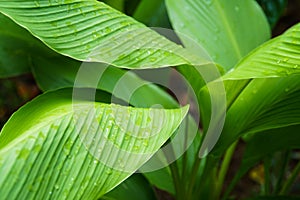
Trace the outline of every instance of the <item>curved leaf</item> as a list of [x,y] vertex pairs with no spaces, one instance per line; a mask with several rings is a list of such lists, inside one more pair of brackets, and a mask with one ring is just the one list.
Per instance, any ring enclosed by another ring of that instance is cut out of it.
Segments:
[[106,194],[100,199],[103,200],[129,200],[127,199],[134,200],[152,200],[156,199],[153,188],[151,187],[149,183],[142,175],[138,174],[134,174],[123,182],[113,190]]
[[265,13],[272,28],[273,27],[274,27],[279,19],[283,13],[283,12],[286,7],[288,0],[271,0],[273,1],[265,0],[256,0],[261,6]]
[[150,27],[158,27],[169,28],[171,27],[166,8],[165,1],[163,0],[142,0],[139,4],[133,15],[134,18]]
[[[175,29],[180,33],[182,33],[193,39],[198,44],[205,48],[214,61],[220,64],[228,70],[234,66],[241,58],[249,53],[253,49],[271,37],[268,23],[261,9],[254,0],[249,0],[238,1],[234,0],[167,0],[166,2],[171,21]],[[191,48],[193,51],[191,40],[179,35],[187,48]]]
[[[2,130],[0,137],[0,175],[0,188],[1,198],[8,199],[22,198],[27,199],[96,199],[116,186],[146,162],[170,136],[180,124],[187,112],[187,108],[167,110],[159,109],[148,109],[127,107],[110,104],[97,103],[79,99],[72,102],[72,90],[65,89],[44,94],[26,105],[16,112]],[[30,112],[30,118],[27,117]]]
[[[220,154],[233,142],[239,137],[245,134],[259,132],[266,130],[283,127],[300,124],[300,80],[298,75],[281,78],[255,79],[251,81],[237,81],[244,86],[239,87],[239,93],[233,88],[227,88],[227,93],[233,91],[237,94],[236,99],[232,103],[228,109],[225,124],[220,138],[214,149],[215,153]],[[225,84],[226,84],[233,81],[226,81]]]
[[259,47],[252,52],[239,63],[237,64],[235,68],[223,77],[224,80],[246,79],[257,78],[279,77],[283,77],[295,74],[300,74],[300,58],[299,54],[300,50],[300,23],[298,23],[283,34],[273,39]]
[[[95,87],[106,92],[113,93],[116,97],[126,101],[129,100],[130,104],[136,107],[150,107],[158,103],[165,108],[173,108],[178,107],[178,103],[168,94],[162,89],[155,85],[143,80],[132,72],[109,66],[99,63],[86,63],[82,64],[81,62],[62,56],[57,56],[46,58],[36,58],[33,63],[33,72],[39,85],[44,91],[66,87],[80,86],[81,87]],[[86,76],[81,76],[77,77],[78,73],[82,73],[89,74]],[[99,79],[96,84],[93,80],[97,79],[98,77]],[[130,99],[126,99],[127,95],[131,95]],[[115,92],[116,87],[119,92]],[[80,66],[82,70],[80,71]]]
[[[295,56],[295,53],[299,47],[291,45],[289,41],[294,40],[298,40],[299,25],[296,25],[280,38],[288,38],[285,43],[280,39],[274,39],[264,45],[251,53],[242,61],[236,66],[234,70],[226,74],[222,77],[224,81],[227,95],[227,110],[226,121],[219,141],[215,148],[215,153],[219,154],[241,135],[248,133],[260,132],[265,130],[295,125],[300,123],[300,102],[300,84],[299,73],[294,69],[292,70],[289,68],[293,62],[299,62],[298,56]],[[290,64],[282,65],[273,60],[277,56],[280,60],[280,48],[281,44],[287,44],[292,49],[283,54],[291,58]],[[202,90],[202,110],[206,110],[209,105],[207,88]],[[290,73],[277,73],[278,68]],[[271,73],[263,75],[262,69],[265,69]],[[276,72],[276,79],[269,75]],[[207,85],[211,87],[219,81]],[[253,74],[255,79],[251,79]],[[253,62],[258,61],[256,65]],[[287,66],[285,69],[281,66]],[[241,78],[240,74],[244,76]],[[243,75],[243,69],[245,73]],[[205,120],[209,121],[210,119]]]
[[32,39],[34,37],[27,33],[27,31],[18,26],[8,18],[0,13],[0,58],[1,56],[0,65],[0,78],[4,78],[19,75],[25,73],[30,72],[31,60],[31,56],[28,49],[35,50],[31,47],[35,45]]
[[60,53],[81,61],[89,61],[102,62],[112,64],[118,67],[131,68],[154,68],[168,66],[176,66],[182,64],[199,64],[207,63],[207,61],[194,55],[172,42],[133,19],[117,11],[103,3],[92,0],[75,0],[71,1],[59,0],[37,0],[39,1],[18,0],[10,1],[6,0],[0,2],[0,11],[28,30],[35,36],[41,40],[51,48]]

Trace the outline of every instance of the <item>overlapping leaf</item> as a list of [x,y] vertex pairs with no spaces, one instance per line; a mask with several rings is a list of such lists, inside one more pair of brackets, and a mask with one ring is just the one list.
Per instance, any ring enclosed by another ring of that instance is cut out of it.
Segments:
[[234,70],[223,76],[227,94],[228,110],[226,118],[226,122],[221,136],[220,141],[215,150],[219,148],[224,149],[239,136],[246,133],[260,132],[265,130],[300,124],[300,84],[298,64],[300,64],[299,53],[300,48],[299,37],[299,24],[290,29],[283,35],[268,42],[252,52],[235,67]]
[[226,80],[258,78],[279,77],[283,77],[295,74],[300,74],[300,55],[299,57],[300,49],[300,23],[291,28],[283,34],[273,39],[256,49],[252,52],[246,57],[229,73],[222,78]]
[[[249,53],[253,49],[265,41],[270,37],[270,32],[268,24],[263,12],[255,1],[251,0],[235,1],[237,0],[166,0],[167,7],[173,27],[177,31],[186,35],[179,35],[187,48],[190,48],[195,51],[193,43],[197,43],[207,51],[214,61],[220,64],[227,70],[232,68],[241,58]],[[191,39],[187,38],[186,36],[190,37]]]
[[[187,108],[169,110],[157,109],[143,109],[119,106],[111,104],[95,103],[82,100],[72,102],[71,95],[72,90],[61,90],[42,95],[18,111],[9,121],[2,130],[0,137],[0,148],[1,160],[0,171],[1,175],[0,182],[0,188],[1,198],[6,199],[96,199],[110,190],[135,171],[155,153],[162,144],[166,141],[179,125],[181,121],[186,114]],[[30,118],[26,117],[30,112]]]
[[[30,66],[32,66],[31,60],[33,55],[37,52],[38,47],[40,47],[40,42],[34,39],[34,37],[27,33],[27,31],[22,28],[18,26],[8,18],[0,13],[0,54],[1,58],[0,65],[0,78],[14,76],[25,73],[30,72]],[[42,50],[41,48],[38,50]]]
[[117,11],[103,3],[92,0],[76,0],[70,1],[60,0],[56,1],[52,0],[39,0],[35,1],[19,0],[13,1],[0,1],[0,11],[28,30],[35,36],[41,40],[51,48],[64,55],[83,61],[92,61],[109,63],[119,67],[132,68],[152,68],[192,63],[195,64],[202,64],[208,62],[203,59],[196,57],[181,47],[170,41],[131,18]]

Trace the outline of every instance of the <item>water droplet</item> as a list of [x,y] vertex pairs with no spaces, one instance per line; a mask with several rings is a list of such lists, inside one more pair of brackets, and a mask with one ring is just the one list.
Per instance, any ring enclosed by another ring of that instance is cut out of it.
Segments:
[[143,144],[146,148],[148,145],[148,140],[145,140],[143,143]]
[[136,151],[137,151],[141,148],[137,145],[136,145],[132,148]]
[[212,0],[204,0],[204,1],[207,5],[211,5],[212,4]]
[[52,195],[52,191],[51,192],[50,190],[49,195]]
[[98,160],[94,160],[93,162],[94,164],[98,164],[100,162]]
[[185,10],[188,11],[192,10],[191,9],[191,7],[189,6],[185,6]]
[[57,27],[57,22],[56,21],[52,21],[51,24],[52,26]]
[[112,171],[113,170],[110,169],[106,170],[106,174],[109,175],[113,174],[112,173]]
[[185,24],[184,23],[180,23],[179,26],[180,28],[184,28],[185,26]]
[[240,7],[236,5],[234,8],[236,12],[239,12],[240,8]]
[[283,61],[280,59],[278,61],[277,59],[277,64],[279,64]]
[[36,7],[40,7],[40,5],[39,1],[35,1],[35,3]]
[[299,68],[299,65],[296,65],[292,68],[297,69]]
[[285,63],[289,61],[289,58],[284,58],[282,61]]
[[104,31],[107,35],[108,34],[111,32],[111,28],[110,27],[107,27],[107,29],[106,27]]
[[59,189],[59,185],[56,184],[54,187],[57,191]]
[[158,58],[152,57],[150,58],[150,62],[155,62],[157,59]]

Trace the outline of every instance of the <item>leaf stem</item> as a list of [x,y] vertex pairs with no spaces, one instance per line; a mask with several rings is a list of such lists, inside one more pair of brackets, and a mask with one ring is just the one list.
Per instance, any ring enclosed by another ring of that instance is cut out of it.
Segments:
[[279,173],[275,188],[275,194],[278,194],[280,192],[280,188],[282,188],[283,180],[284,180],[284,176],[286,172],[290,158],[291,150],[287,150],[283,152],[282,152],[280,164]]
[[291,187],[298,176],[300,172],[300,160],[294,169],[292,173],[287,180],[283,186],[281,192],[280,190],[280,195],[286,195],[289,191],[291,188]]
[[218,175],[218,179],[216,185],[216,197],[218,200],[221,194],[225,178],[233,155],[236,147],[238,143],[238,141],[235,141],[228,149],[225,154],[220,170],[220,171]]
[[265,195],[270,195],[270,182],[271,184],[270,173],[271,159],[272,158],[269,157],[265,158],[263,162],[264,162],[264,188],[263,186],[264,190],[263,192],[264,194]]

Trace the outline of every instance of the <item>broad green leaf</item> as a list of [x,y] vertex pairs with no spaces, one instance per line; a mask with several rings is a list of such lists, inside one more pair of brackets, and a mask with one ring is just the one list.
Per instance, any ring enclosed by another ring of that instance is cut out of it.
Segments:
[[151,157],[167,140],[180,124],[187,112],[188,107],[167,110],[161,109],[149,109],[126,107],[113,104],[97,103],[85,100],[72,100],[72,90],[65,89],[44,94],[29,103],[16,112],[1,131],[0,138],[0,153],[1,157],[0,174],[0,191],[2,199],[21,197],[25,199],[96,199],[111,190],[135,171]]
[[102,2],[103,2],[118,10],[123,12],[124,10],[124,2],[125,4],[124,0],[102,0]]
[[155,68],[169,66],[174,66],[191,63],[200,65],[208,62],[194,55],[172,42],[133,19],[117,11],[103,3],[92,0],[80,0],[66,1],[60,0],[56,1],[52,0],[38,0],[40,1],[17,0],[11,1],[5,0],[0,2],[0,11],[31,32],[36,37],[43,41],[45,44],[59,53],[73,58],[78,60],[91,62],[92,61],[112,64],[118,67],[131,68]]
[[[237,96],[228,109],[225,124],[221,136],[214,150],[220,154],[233,142],[239,137],[245,134],[259,132],[266,130],[300,124],[300,80],[298,75],[288,77],[280,78],[259,79],[255,79],[249,82],[239,81],[240,83],[244,84]],[[234,88],[227,88],[227,94],[234,90]]]
[[123,182],[118,186],[114,189],[101,198],[101,200],[129,200],[127,199],[134,200],[155,200],[156,198],[153,189],[150,185],[149,183],[142,175],[138,174],[134,174]]
[[124,5],[125,12],[123,12],[130,16],[131,16],[135,13],[134,12],[138,6],[141,0],[125,0],[125,7]]
[[[201,143],[201,138],[202,134],[198,131],[198,127],[197,125],[191,116],[188,116],[184,122],[182,122],[181,127],[177,131],[177,135],[179,131],[183,136],[178,143],[172,140],[173,144],[173,154],[177,155],[178,159],[173,163],[170,164],[176,166],[174,167],[180,177],[180,190],[186,192],[186,187],[189,181],[193,176],[197,176],[198,181],[203,171],[203,165],[201,165],[197,171],[192,175],[192,169],[195,162],[195,159],[199,159],[198,155],[199,147]],[[169,193],[174,195],[179,191],[175,191],[175,181],[179,181],[173,179],[172,173],[175,172],[171,170],[170,166],[163,168],[156,171],[143,173],[150,183],[156,186],[156,187]],[[140,170],[143,172],[143,166]],[[184,154],[181,153],[184,152]]]
[[[300,120],[299,112],[300,108],[300,81],[298,71],[293,71],[287,75],[286,73],[283,74],[277,73],[277,78],[270,77],[268,74],[259,78],[251,79],[251,75],[245,73],[244,77],[241,79],[235,71],[243,68],[243,66],[253,66],[253,73],[261,74],[260,69],[268,69],[272,72],[278,70],[278,64],[274,66],[274,61],[266,59],[257,65],[252,65],[252,61],[257,59],[262,55],[266,54],[271,56],[272,52],[271,48],[262,48],[267,46],[271,43],[273,47],[280,46],[282,40],[274,39],[262,46],[258,54],[255,50],[247,56],[244,60],[237,64],[234,70],[223,76],[227,98],[227,108],[226,121],[219,141],[214,150],[219,154],[240,136],[249,133],[259,132],[265,130],[283,127],[292,125],[299,124]],[[208,90],[203,88],[201,96],[202,109],[205,113],[210,106]],[[298,25],[287,31],[283,38],[290,33],[297,33]],[[292,60],[298,62],[298,58],[290,51],[284,55],[290,56]],[[297,40],[297,34],[290,34],[288,41],[293,39]],[[210,119],[204,116],[203,122],[209,123]],[[212,83],[207,86],[212,88],[215,83]],[[277,54],[280,59],[279,53]],[[276,53],[276,49],[273,51]],[[287,67],[285,70],[289,70]]]
[[282,77],[291,75],[296,74],[300,75],[300,58],[299,54],[300,50],[300,23],[298,23],[283,34],[273,39],[259,47],[253,51],[248,55],[231,71],[222,78],[226,80],[239,79],[264,78],[273,77]]
[[134,18],[150,27],[154,27],[169,28],[171,27],[166,8],[165,1],[163,0],[142,0],[135,11],[133,15]]
[[175,195],[176,192],[175,191],[174,184],[169,166],[168,166],[164,168],[156,171],[144,173],[143,174],[147,179],[150,183],[161,190],[166,191],[170,194]]
[[242,161],[238,171],[235,176],[232,180],[227,189],[225,194],[227,197],[238,181],[253,167],[260,161],[265,157],[269,155],[278,151],[289,149],[295,149],[300,148],[300,136],[299,131],[300,125],[296,125],[294,126],[286,127],[277,129],[269,130],[261,132],[256,133],[250,138],[246,142],[246,148],[243,154]]
[[[178,107],[178,103],[168,94],[162,89],[155,85],[143,80],[132,72],[112,67],[99,63],[84,63],[62,56],[57,56],[53,57],[49,57],[48,59],[42,58],[35,59],[33,66],[33,72],[39,85],[44,91],[66,87],[71,87],[75,86],[96,88],[113,94],[117,97],[137,107],[150,107],[155,104],[159,104],[166,108],[173,108]],[[78,73],[83,73],[87,75],[78,75]]]
[[287,5],[288,0],[271,0],[273,1],[265,0],[256,0],[260,5],[264,11],[266,15],[271,26],[272,27],[274,27],[275,26],[277,22],[280,18],[284,11]]
[[[170,19],[175,30],[186,35],[194,40],[199,45],[205,48],[215,62],[220,64],[227,70],[231,69],[241,58],[249,53],[253,49],[265,41],[270,38],[270,31],[268,23],[259,5],[253,0],[245,0],[241,1],[231,0],[166,0],[167,7],[170,17]],[[185,46],[193,50],[193,44],[191,44],[191,40],[179,35],[180,36]]]

